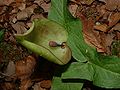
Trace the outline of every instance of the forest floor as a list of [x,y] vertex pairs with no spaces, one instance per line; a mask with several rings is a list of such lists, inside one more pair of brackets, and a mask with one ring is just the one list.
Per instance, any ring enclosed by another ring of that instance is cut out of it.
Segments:
[[[31,23],[34,19],[39,18],[47,18],[48,13],[50,9],[50,0],[0,0],[0,90],[50,90],[52,83],[52,75],[54,71],[54,67],[57,65],[48,61],[32,52],[28,50],[17,42],[14,36],[14,34],[20,34],[26,32],[30,27],[32,23]],[[115,55],[120,56],[120,4],[120,0],[70,0],[68,6],[69,10],[75,18],[79,18],[82,21],[83,25],[83,35],[86,42],[87,43],[91,46],[96,47],[97,51],[106,55]],[[86,90],[93,90],[90,88],[86,88]]]

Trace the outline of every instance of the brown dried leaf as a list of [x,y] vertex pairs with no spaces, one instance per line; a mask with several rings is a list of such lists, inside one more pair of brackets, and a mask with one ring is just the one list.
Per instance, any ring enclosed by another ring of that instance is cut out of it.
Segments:
[[90,5],[94,0],[75,0],[76,2],[84,4]]
[[107,29],[107,25],[105,24],[99,24],[101,25],[96,25],[95,24],[94,29],[96,29],[100,31],[107,32],[108,30]]
[[11,76],[15,74],[15,65],[13,61],[9,61],[6,71],[4,72],[7,76]]
[[16,76],[22,80],[27,78],[31,75],[34,70],[34,69],[36,62],[35,58],[31,56],[26,57],[24,60],[17,61],[15,65],[16,65]]
[[72,2],[69,6],[69,10],[74,17],[75,17],[76,9],[77,11],[78,5],[76,4],[72,4]]
[[49,89],[51,86],[51,81],[49,80],[45,80],[41,81],[40,87],[41,86],[43,88]]
[[0,6],[8,5],[8,6],[12,3],[16,1],[14,0],[0,0]]
[[25,29],[25,24],[22,22],[18,22],[14,24],[12,24],[12,26],[17,33],[17,34],[21,34],[27,31],[26,27]]
[[83,32],[84,38],[86,42],[87,43],[91,46],[92,46],[96,47],[98,52],[105,52],[105,48],[104,47],[101,43],[102,42],[100,38],[99,32],[95,31],[94,30],[94,26],[93,28],[94,24],[93,20],[89,19],[91,20],[87,20],[83,15],[79,13],[77,16],[80,18],[83,24]]
[[15,84],[10,82],[7,82],[3,83],[0,85],[2,89],[3,90],[15,90]]
[[17,19],[20,20],[25,20],[31,16],[34,12],[34,9],[38,6],[35,4],[31,5],[33,6],[28,7],[20,12],[18,13],[17,14]]
[[40,84],[42,83],[40,82],[38,83],[36,83],[33,87],[32,86],[33,90],[47,90],[45,88],[41,88]]
[[119,9],[120,7],[120,0],[105,0],[106,4],[106,8],[109,10],[113,10],[112,11],[116,9]]
[[120,23],[118,23],[111,29],[120,31]]
[[120,13],[118,12],[116,13],[111,13],[108,18],[109,24],[109,28],[115,25],[120,19]]
[[49,12],[51,4],[49,3],[50,4],[43,3],[40,5],[44,10],[44,12]]
[[28,90],[28,88],[32,85],[32,81],[29,79],[24,79],[26,80],[22,80],[20,86],[20,90]]
[[35,19],[41,19],[45,17],[41,14],[34,14],[36,15],[32,15],[31,20],[32,21]]

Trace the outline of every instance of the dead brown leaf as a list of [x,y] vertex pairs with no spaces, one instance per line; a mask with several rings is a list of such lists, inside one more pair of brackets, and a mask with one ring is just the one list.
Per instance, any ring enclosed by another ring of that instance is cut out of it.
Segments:
[[89,5],[95,0],[74,0],[78,3],[80,3]]
[[45,17],[41,14],[34,14],[36,15],[32,15],[31,20],[32,21],[35,19],[41,19]]
[[120,23],[118,23],[111,29],[115,30],[120,31]]
[[15,84],[10,82],[7,82],[3,83],[0,85],[2,89],[3,90],[15,90]]
[[114,13],[109,14],[108,20],[109,22],[109,28],[113,26],[118,23],[118,22],[120,19],[120,13],[118,12]]
[[34,9],[38,6],[35,4],[31,5],[33,6],[28,7],[20,12],[17,13],[17,19],[20,20],[25,20],[31,16],[34,12]]
[[94,29],[96,29],[100,31],[107,32],[108,30],[107,29],[107,25],[105,24],[98,24],[97,26],[97,23],[94,27]]
[[41,81],[40,87],[41,86],[43,88],[49,89],[51,86],[51,81],[49,80],[45,80]]
[[119,41],[120,39],[120,32],[116,32],[116,36]]
[[4,6],[5,5],[9,6],[11,3],[15,2],[15,0],[0,0],[0,6]]
[[43,3],[40,5],[44,10],[44,12],[49,12],[51,4],[49,3],[50,4]]
[[13,61],[9,61],[6,71],[4,72],[7,76],[11,76],[15,74],[15,65]]
[[24,22],[18,22],[14,24],[12,24],[12,26],[17,33],[17,34],[21,34],[26,32],[27,30],[25,27],[25,26]]
[[34,69],[36,62],[35,58],[31,56],[26,57],[24,60],[17,61],[15,65],[16,69],[16,76],[22,80],[25,79],[29,78],[34,70]]
[[101,43],[102,42],[100,38],[99,32],[95,31],[93,25],[94,27],[94,23],[93,20],[89,19],[91,20],[87,20],[81,13],[80,15],[80,11],[78,15],[78,16],[81,20],[83,24],[83,32],[84,38],[86,42],[87,43],[91,46],[92,46],[96,47],[98,52],[105,52],[106,51],[104,47]]
[[78,7],[78,5],[73,3],[74,4],[70,3],[72,4],[69,4],[69,10],[74,17],[75,17],[75,14]]
[[36,83],[33,87],[32,86],[33,90],[46,90],[48,89],[42,88],[41,88],[40,84],[42,83],[40,82]]
[[29,79],[24,79],[26,80],[22,80],[20,86],[20,90],[28,90],[28,89],[32,84],[31,80]]
[[112,11],[116,9],[120,8],[120,0],[105,0],[106,4],[106,8],[109,10],[113,10]]

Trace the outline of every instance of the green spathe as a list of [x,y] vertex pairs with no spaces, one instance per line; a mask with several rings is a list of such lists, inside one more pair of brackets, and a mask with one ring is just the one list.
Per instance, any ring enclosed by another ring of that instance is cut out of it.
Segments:
[[35,19],[33,22],[32,26],[31,27],[26,33],[22,34],[16,34],[15,36],[19,43],[20,43],[27,48],[43,57],[47,59],[48,60],[60,65],[63,65],[69,62],[71,58],[71,53],[70,49],[67,45],[67,42],[63,48],[61,46],[57,46],[55,47],[49,46],[49,42],[52,41],[53,41],[59,44],[63,44],[62,43],[67,41],[68,34],[67,33],[65,29],[58,24],[50,20],[46,19]]

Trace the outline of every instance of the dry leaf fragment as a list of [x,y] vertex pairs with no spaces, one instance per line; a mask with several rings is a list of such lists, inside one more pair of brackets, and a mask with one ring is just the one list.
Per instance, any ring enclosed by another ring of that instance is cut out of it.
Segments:
[[51,86],[51,81],[49,80],[45,80],[41,81],[40,87],[41,86],[43,88],[49,89]]
[[116,9],[120,10],[120,0],[98,0],[105,3],[106,3],[106,9],[111,10],[112,11]]
[[81,20],[83,24],[83,35],[86,42],[88,44],[91,46],[92,46],[96,47],[98,52],[105,52],[106,51],[104,47],[101,43],[102,42],[100,38],[99,32],[95,31],[93,25],[94,27],[94,23],[93,20],[89,19],[91,20],[88,20],[80,13],[76,15],[81,19]]
[[107,29],[107,25],[105,24],[99,24],[101,25],[96,25],[95,24],[94,29],[96,29],[100,31],[107,32],[108,30]]
[[51,4],[50,6],[50,2],[49,4],[43,3],[40,5],[44,10],[44,12],[49,12],[50,8]]
[[108,18],[109,24],[109,28],[115,25],[120,19],[120,13],[118,12],[114,13],[111,13]]
[[6,71],[4,72],[6,75],[11,76],[15,74],[15,65],[13,61],[9,61]]
[[120,31],[120,23],[118,23],[111,29]]
[[34,70],[34,69],[36,62],[35,58],[31,56],[29,56],[24,59],[26,60],[21,60],[16,62],[15,67],[16,65],[16,76],[21,79],[21,80],[26,79],[31,75]]
[[12,24],[12,26],[17,33],[17,34],[21,34],[27,31],[26,27],[25,29],[25,24],[22,22],[18,22],[14,24]]
[[76,9],[77,11],[78,5],[76,4],[70,4],[69,6],[69,10],[74,17],[75,17]]
[[41,88],[40,84],[42,83],[40,82],[36,83],[33,87],[32,86],[33,90],[47,90],[45,88]]
[[0,6],[4,6],[5,5],[9,6],[12,2],[15,2],[15,0],[0,0]]
[[94,0],[75,0],[76,2],[84,4],[90,5]]
[[34,9],[38,6],[35,4],[31,5],[33,6],[28,7],[20,12],[18,13],[17,14],[17,19],[20,20],[25,20],[31,16],[34,12]]
[[15,84],[10,82],[4,82],[6,83],[1,83],[1,85],[0,85],[2,89],[3,90],[15,90]]
[[29,79],[24,79],[26,80],[22,80],[20,86],[20,90],[28,90],[28,89],[32,84],[31,80]]

